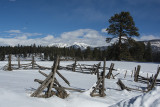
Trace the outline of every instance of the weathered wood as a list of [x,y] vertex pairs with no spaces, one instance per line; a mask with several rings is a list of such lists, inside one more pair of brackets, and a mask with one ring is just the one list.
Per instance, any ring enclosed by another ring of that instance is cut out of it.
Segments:
[[65,87],[63,87],[64,89],[69,90],[80,92],[85,92],[85,90],[77,89]]
[[7,70],[10,71],[12,71],[11,62],[11,55],[9,55],[8,58],[8,66]]
[[97,78],[98,76],[99,78],[99,68],[101,64],[101,62],[99,62],[97,66],[95,72],[95,76],[97,72],[98,74]]
[[[67,90],[70,90],[80,92],[84,92],[85,90],[78,89],[66,87],[62,87],[56,79],[55,77],[55,83],[59,86]],[[44,82],[42,80],[36,79],[33,81],[40,83],[38,84],[42,84]],[[56,86],[51,87],[54,88]]]
[[127,74],[127,69],[124,76],[124,78],[125,78]]
[[95,86],[94,89],[90,94],[92,97],[93,95],[97,89],[99,87],[102,80],[102,78],[100,78],[97,82],[96,88]]
[[83,70],[80,64],[77,65],[79,65],[82,72],[83,72]]
[[120,87],[122,91],[123,90],[127,88],[126,87],[119,78],[117,83]]
[[133,69],[132,71],[131,78],[132,78],[133,73]]
[[36,66],[40,69],[46,69],[50,70],[52,68],[48,67],[41,66],[35,63]]
[[112,71],[114,67],[114,63],[111,63],[108,74],[106,76],[107,79],[110,79],[112,74],[113,77],[112,72]]
[[142,76],[139,75],[138,77],[138,81],[139,79],[146,80],[148,80],[146,81],[150,80],[150,78],[146,78]]
[[[37,97],[47,86],[51,83],[52,79],[51,77],[53,76],[53,72],[51,72],[48,76],[39,87],[34,93],[32,93],[31,97]],[[52,70],[53,71],[55,72],[53,67]]]
[[49,76],[45,73],[39,70],[39,74],[40,73],[44,76],[46,77]]
[[101,93],[101,97],[103,97],[107,95],[104,93],[105,89],[105,77],[106,65],[106,59],[104,57],[104,62],[102,75],[102,88],[100,92],[101,92],[100,95]]
[[97,80],[101,79],[100,78],[99,71],[98,68],[96,72],[97,76]]
[[121,73],[118,73],[113,76],[114,78]]
[[72,71],[75,72],[76,64],[77,64],[77,60],[75,60],[75,63],[73,65]]
[[60,58],[58,61],[57,69],[60,69]]
[[134,81],[137,82],[138,80],[138,78],[141,66],[139,65],[138,64],[134,77]]
[[160,71],[160,67],[158,67],[157,72],[154,77],[152,82],[151,86],[148,87],[148,91],[152,90],[154,87],[156,83],[156,80]]
[[119,85],[121,89],[122,90],[126,89],[128,91],[134,90],[137,91],[146,92],[148,91],[136,89],[128,87],[125,86],[120,79],[119,79],[117,83]]
[[52,79],[53,78],[49,78],[47,79],[46,77],[46,81],[45,79],[42,84],[40,86],[35,92],[31,94],[31,97],[37,97],[47,86],[51,83]]
[[59,58],[59,57],[58,55],[54,62],[54,64],[52,70],[53,74],[51,78],[52,78],[52,80],[50,84],[49,83],[49,87],[47,91],[47,96],[50,97],[51,95],[51,89],[52,89],[55,77],[55,76],[57,69]]
[[91,74],[93,74],[95,71],[95,63],[92,68],[92,70]]
[[126,87],[128,90],[129,91],[133,90],[143,92],[149,92],[147,91],[138,89]]
[[18,68],[22,67],[21,66],[20,61],[20,57],[18,57]]
[[34,56],[32,56],[32,60],[31,65],[32,63],[32,69],[34,69],[34,65],[35,61],[34,60]]
[[61,98],[63,98],[63,99],[67,97],[68,95],[64,88],[63,87],[59,87],[53,86],[53,89],[54,87],[57,91],[57,94],[56,95]]
[[56,73],[67,83],[70,87],[70,84],[68,80],[61,74],[60,75],[59,71],[56,71]]
[[43,82],[43,81],[38,79],[34,79],[34,82],[39,82],[37,83],[42,84]]

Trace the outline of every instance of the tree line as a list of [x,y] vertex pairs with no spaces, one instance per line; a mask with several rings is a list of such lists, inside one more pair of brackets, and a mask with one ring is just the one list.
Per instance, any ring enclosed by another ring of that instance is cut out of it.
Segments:
[[[106,50],[102,50],[98,48],[94,48],[87,47],[87,49],[83,50],[79,49],[81,48],[76,49],[72,47],[66,48],[51,47],[45,46],[36,46],[35,44],[28,46],[24,46],[20,45],[12,47],[10,46],[0,46],[0,59],[1,61],[5,60],[5,55],[7,55],[11,54],[16,56],[17,57],[23,57],[21,58],[31,57],[32,55],[36,56],[40,56],[42,60],[48,60],[53,61],[54,57],[54,56],[58,55],[62,57],[67,60],[73,59],[82,60],[103,60],[103,58],[106,58],[108,60],[117,60],[118,55],[116,54],[119,54],[117,50],[118,46],[116,43],[109,46]],[[137,61],[156,62],[160,62],[160,52],[157,52],[153,53],[152,51],[150,42],[145,46],[146,45],[142,42],[138,42],[134,41],[132,44],[122,43],[121,48],[121,56],[120,54],[121,60],[128,61]]]
[[106,54],[106,50],[101,50],[96,48],[92,49],[89,47],[86,48],[88,49],[82,50],[80,48],[76,49],[72,47],[66,48],[51,47],[45,46],[37,46],[34,44],[30,46],[24,46],[20,45],[12,47],[10,46],[0,46],[0,59],[1,61],[5,60],[5,55],[7,55],[11,54],[16,56],[17,57],[24,57],[22,58],[31,57],[32,55],[36,56],[38,55],[43,58],[40,59],[47,60],[51,60],[51,62],[54,58],[54,56],[58,55],[62,57],[64,57],[64,59],[69,59],[86,60],[103,60]]

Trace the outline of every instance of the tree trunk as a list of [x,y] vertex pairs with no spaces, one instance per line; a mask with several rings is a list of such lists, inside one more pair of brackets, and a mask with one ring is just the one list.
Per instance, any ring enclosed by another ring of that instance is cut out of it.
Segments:
[[120,61],[121,59],[120,55],[121,57],[121,38],[122,40],[121,36],[122,38],[121,32],[119,36],[118,48],[118,52],[117,56],[118,54],[117,59],[118,60]]

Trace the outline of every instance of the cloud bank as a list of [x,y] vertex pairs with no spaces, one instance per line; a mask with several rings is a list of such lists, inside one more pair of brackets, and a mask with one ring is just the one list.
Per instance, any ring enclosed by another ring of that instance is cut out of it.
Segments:
[[[50,34],[46,35],[39,33],[33,33],[23,32],[20,30],[15,30],[3,31],[6,33],[4,37],[3,35],[5,34],[0,34],[0,46],[17,46],[18,44],[23,45],[29,45],[34,44],[38,45],[47,46],[53,44],[61,43],[65,44],[72,45],[76,42],[80,43],[84,43],[95,47],[98,46],[106,46],[108,45],[105,40],[106,40],[107,34],[107,33],[104,28],[99,32],[95,30],[91,29],[80,29],[72,31],[68,32],[61,33],[60,36],[56,37],[54,35]],[[152,35],[143,35],[138,38],[134,38],[135,40],[140,41],[156,39],[160,39],[160,37]]]
[[[63,43],[71,45],[75,43],[75,42],[84,43],[88,44],[92,46],[105,46],[106,44],[105,40],[106,36],[103,35],[102,32],[99,32],[95,30],[91,29],[79,29],[74,31],[66,32],[62,33],[59,37],[55,37],[55,36],[50,34],[46,35],[40,38],[39,36],[44,34],[36,33],[29,33],[23,32],[19,30],[14,30],[4,31],[9,35],[8,38],[4,38],[3,33],[2,35],[1,33],[2,37],[0,37],[0,45],[6,45],[15,46],[19,44],[22,45],[30,45],[36,43],[34,44],[39,45],[46,46],[55,43]],[[34,36],[36,36],[36,38],[31,38]]]

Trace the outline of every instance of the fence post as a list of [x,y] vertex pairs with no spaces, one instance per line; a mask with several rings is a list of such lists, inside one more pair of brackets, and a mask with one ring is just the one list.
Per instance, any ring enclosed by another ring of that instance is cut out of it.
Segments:
[[11,71],[12,70],[11,65],[11,54],[9,54],[8,59],[8,71]]
[[73,63],[73,68],[72,69],[74,73],[76,70],[76,65],[77,61],[76,59],[74,65]]
[[104,58],[104,63],[103,67],[102,78],[103,78],[102,81],[102,89],[101,96],[103,97],[107,95],[104,93],[105,89],[105,77],[106,65],[106,58]]
[[34,64],[35,60],[34,62],[34,56],[32,56],[32,69],[34,69]]
[[20,68],[20,57],[18,57],[18,68]]
[[138,80],[138,78],[141,66],[139,65],[138,64],[136,71],[135,70],[134,81],[137,82]]
[[124,76],[124,78],[125,78],[127,74],[127,69]]
[[112,72],[114,65],[114,63],[111,63],[108,74],[106,76],[107,79],[111,79],[110,78],[112,74]]

